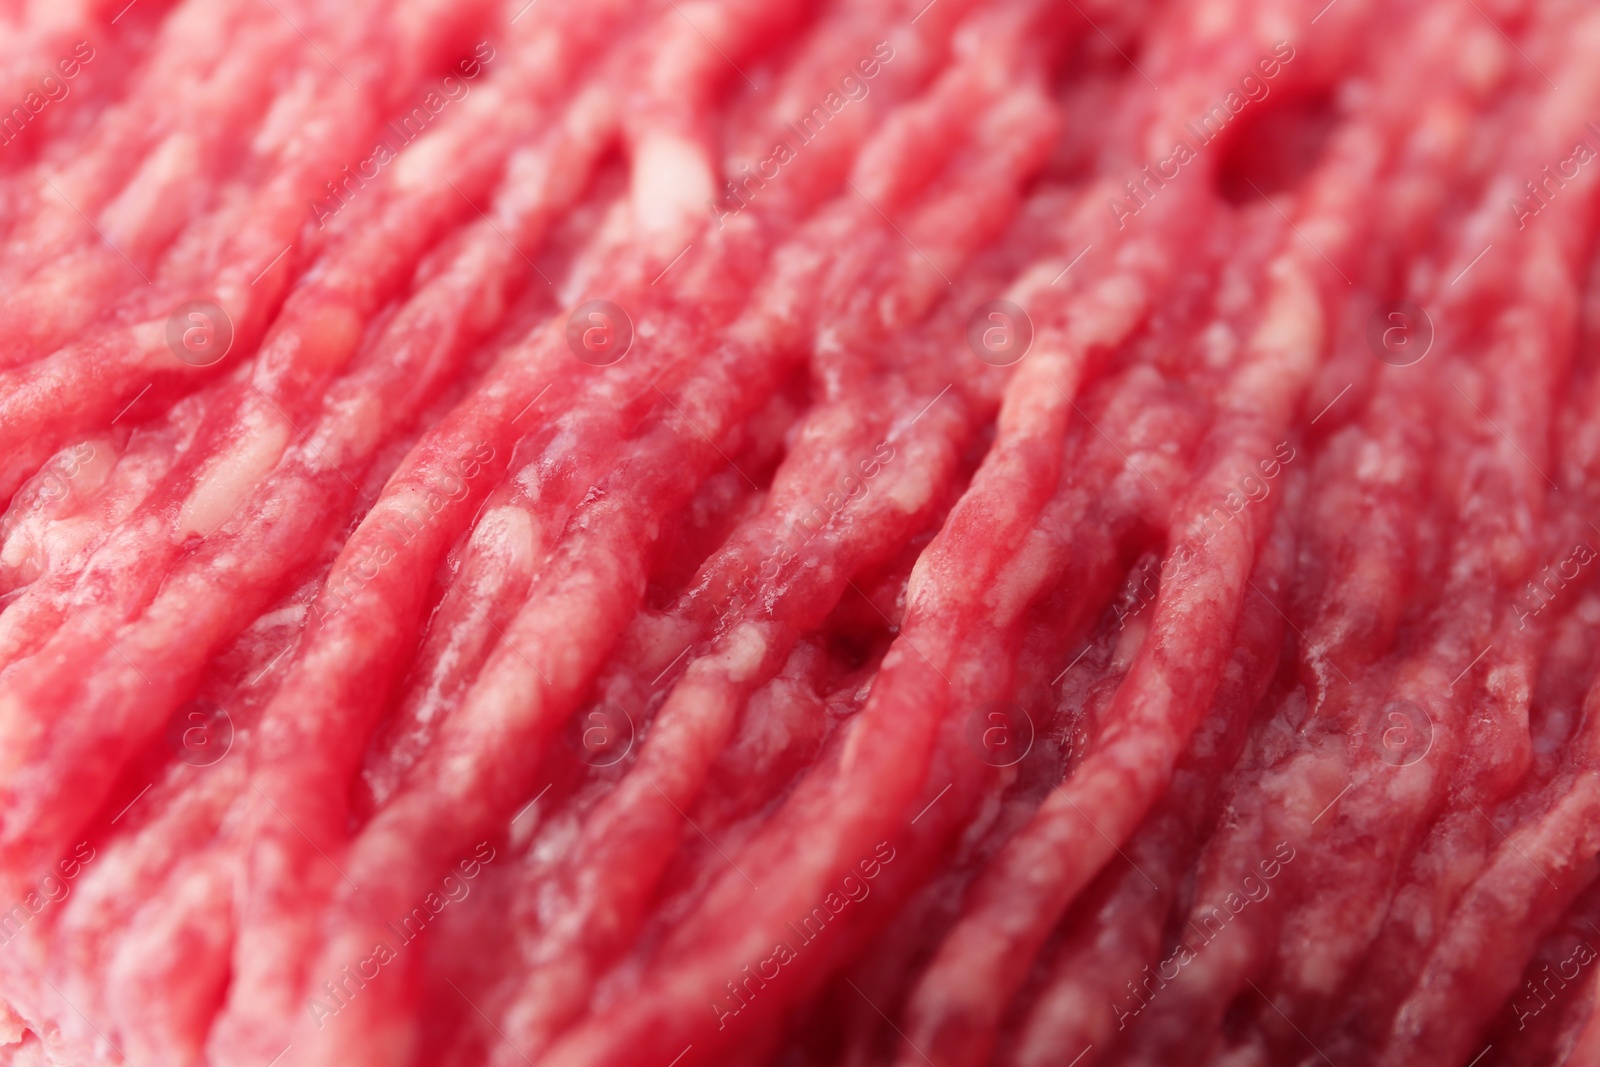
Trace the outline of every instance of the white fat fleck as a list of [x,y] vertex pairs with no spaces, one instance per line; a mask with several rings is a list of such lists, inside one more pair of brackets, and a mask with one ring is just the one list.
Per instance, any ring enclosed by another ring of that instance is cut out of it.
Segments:
[[1030,536],[1022,548],[999,575],[987,598],[992,608],[995,619],[1002,625],[1017,617],[1032,600],[1049,576],[1052,551],[1047,539],[1037,533]]
[[1323,309],[1315,286],[1302,270],[1289,269],[1285,263],[1277,273],[1277,282],[1264,319],[1252,339],[1252,346],[1258,350],[1283,353],[1288,359],[1287,366],[1273,369],[1275,375],[1286,369],[1298,372],[1308,370],[1321,346],[1323,334]]
[[1069,327],[1077,344],[1085,348],[1098,344],[1110,344],[1121,340],[1132,327],[1138,316],[1144,311],[1146,304],[1144,289],[1139,283],[1119,273],[1098,283],[1091,292],[1089,313],[1072,321]]
[[1202,334],[1201,342],[1207,364],[1213,368],[1220,369],[1225,368],[1230,364],[1238,346],[1237,335],[1227,323],[1219,320],[1212,323]]
[[131,338],[145,365],[167,369],[176,364],[176,358],[166,343],[166,319],[150,320],[134,324],[130,329]]
[[15,697],[0,695],[0,771],[7,780],[14,780],[13,772],[29,749],[42,733],[44,728],[44,719],[30,714],[21,701]]
[[39,286],[39,294],[37,298],[44,306],[57,307],[69,307],[82,297],[82,283],[75,271],[59,269],[41,270],[36,276],[35,285]]
[[933,488],[926,469],[912,467],[902,472],[902,476],[892,480],[888,488],[888,498],[897,510],[905,514],[910,514],[923,507],[932,496]]
[[31,530],[19,529],[9,537],[0,548],[0,564],[13,568],[21,568],[26,561],[34,558],[39,549]]
[[192,134],[178,133],[165,139],[102,216],[102,228],[110,240],[119,243],[138,243],[146,227],[159,226],[169,215],[173,199],[182,197],[177,190],[199,170],[199,150],[196,138]]
[[475,551],[492,553],[504,559],[513,566],[523,570],[531,567],[537,533],[533,519],[525,510],[510,506],[501,506],[488,511],[472,534],[471,543]]
[[513,152],[508,161],[506,168],[507,179],[505,184],[508,200],[514,197],[518,206],[524,210],[537,206],[548,193],[553,184],[558,160],[547,143],[542,142],[535,145],[523,147]]
[[653,134],[643,138],[634,157],[632,200],[636,219],[642,229],[648,232],[660,232],[678,228],[693,213],[706,211],[706,204],[712,199],[714,185],[709,163],[700,147],[681,137],[670,134]]
[[1113,670],[1124,671],[1130,669],[1139,650],[1142,646],[1148,631],[1150,619],[1146,614],[1142,613],[1127,623],[1119,635],[1113,654]]
[[395,183],[400,190],[436,189],[444,186],[451,173],[453,163],[458,155],[458,147],[451,138],[437,135],[431,126],[428,131],[404,147],[394,164]]
[[280,91],[252,139],[250,151],[256,156],[270,156],[281,151],[298,137],[304,135],[308,113],[312,112],[318,86],[312,72],[305,70],[287,80],[285,89]]
[[249,492],[277,462],[288,440],[290,430],[281,419],[262,419],[222,455],[210,463],[183,506],[179,521],[179,536],[208,535],[224,522]]
[[757,624],[747,622],[740,625],[730,633],[723,648],[714,657],[732,682],[741,683],[754,676],[767,651],[767,642]]
[[[1041,262],[1026,270],[1002,293],[1002,297],[1026,308],[1038,294],[1048,292],[1055,281],[1062,276],[1063,269],[1071,263],[1070,259],[1062,258],[1058,268],[1055,261]],[[1058,293],[1063,287],[1057,286]]]
[[1357,477],[1362,483],[1397,484],[1403,479],[1406,467],[1403,457],[1391,454],[1379,441],[1364,441],[1360,449],[1356,470]]
[[1195,37],[1201,40],[1216,38],[1235,29],[1236,10],[1233,5],[1217,0],[1213,0],[1199,8],[1195,16]]

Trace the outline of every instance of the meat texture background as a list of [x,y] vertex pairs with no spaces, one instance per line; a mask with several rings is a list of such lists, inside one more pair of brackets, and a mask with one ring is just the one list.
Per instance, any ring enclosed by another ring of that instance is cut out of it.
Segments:
[[6,0],[0,62],[0,1063],[193,1067],[492,1067],[1295,1065],[1446,1067],[1600,1063],[1600,722],[1600,566],[1599,8],[1571,0],[395,0]]

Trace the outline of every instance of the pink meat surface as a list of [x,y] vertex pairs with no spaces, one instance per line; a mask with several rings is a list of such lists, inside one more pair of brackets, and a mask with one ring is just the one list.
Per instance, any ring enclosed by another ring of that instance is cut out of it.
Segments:
[[1571,0],[191,0],[0,2],[0,1067],[698,1067],[1167,1067],[1595,1067],[1600,1057],[1600,309],[1600,7]]

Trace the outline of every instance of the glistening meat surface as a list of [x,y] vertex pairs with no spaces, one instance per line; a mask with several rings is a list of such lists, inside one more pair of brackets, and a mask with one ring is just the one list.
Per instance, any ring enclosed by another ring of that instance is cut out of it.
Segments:
[[1575,0],[932,0],[401,0],[90,0],[0,7],[0,1064],[161,1067],[697,1067],[1089,1067],[1101,1065],[1508,1067],[1600,1064],[1600,596],[1593,579],[1600,540],[1600,12]]

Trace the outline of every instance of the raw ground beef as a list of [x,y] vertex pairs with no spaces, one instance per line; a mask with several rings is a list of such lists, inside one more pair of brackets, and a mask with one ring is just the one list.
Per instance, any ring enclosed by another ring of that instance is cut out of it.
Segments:
[[179,1067],[758,1067],[1600,1065],[1600,525],[1600,7],[1571,0],[168,0],[4,0],[0,64],[0,1065]]

